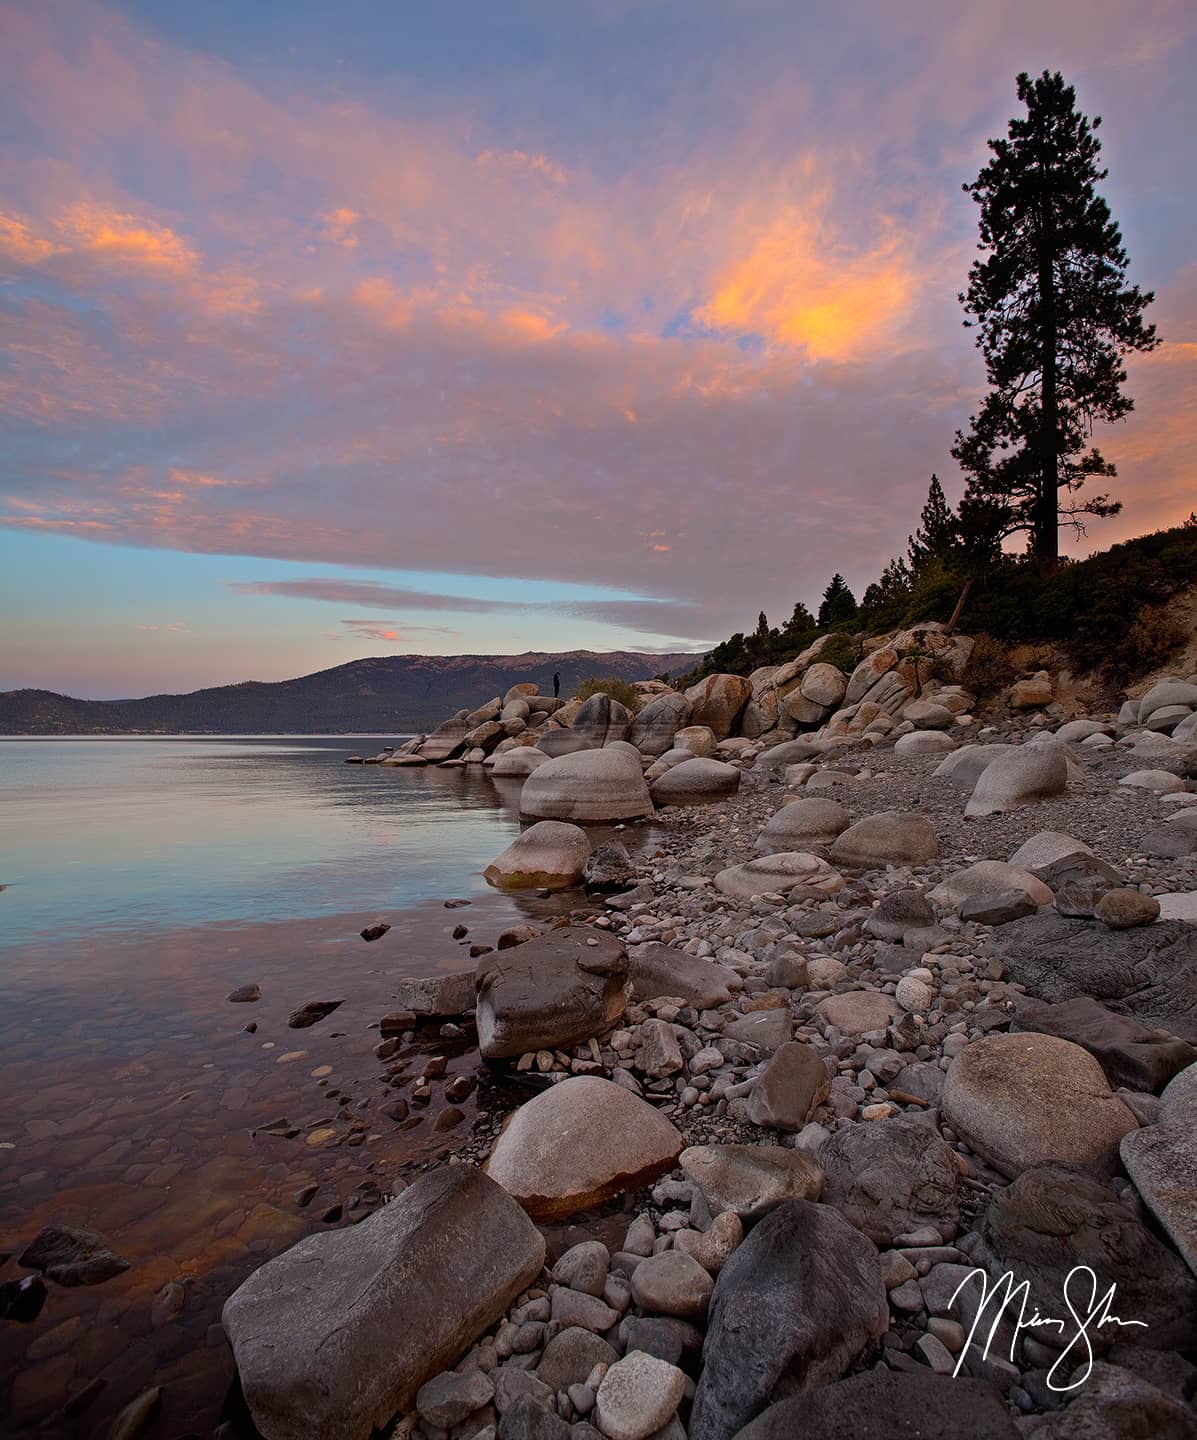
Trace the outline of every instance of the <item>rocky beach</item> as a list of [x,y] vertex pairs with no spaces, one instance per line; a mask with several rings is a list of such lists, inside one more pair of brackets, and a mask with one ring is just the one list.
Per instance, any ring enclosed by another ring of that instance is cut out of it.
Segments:
[[[224,1304],[245,1409],[216,1433],[365,1440],[375,1431],[420,1440],[632,1440],[777,1436],[1194,1436],[1197,1326],[1197,676],[1155,676],[1115,712],[1087,711],[1069,676],[1037,671],[982,704],[961,684],[972,641],[932,626],[877,642],[850,675],[810,654],[750,676],[711,675],[683,693],[649,681],[635,715],[604,693],[562,704],[522,686],[371,762],[486,767],[500,786],[517,786],[524,831],[486,872],[491,885],[555,902],[556,916],[491,932],[450,897],[461,969],[397,985],[374,1042],[377,1073],[312,1130],[278,1121],[283,1142],[327,1152],[356,1147],[371,1175],[346,1211],[261,1266]],[[382,1137],[432,1114],[446,1146],[395,1174],[368,1158]],[[61,1284],[54,1264],[95,1261],[87,1240],[42,1233],[19,1262]],[[137,1434],[163,1397],[149,1389],[113,1433]],[[290,1017],[314,1033],[336,1013],[330,1001]]]

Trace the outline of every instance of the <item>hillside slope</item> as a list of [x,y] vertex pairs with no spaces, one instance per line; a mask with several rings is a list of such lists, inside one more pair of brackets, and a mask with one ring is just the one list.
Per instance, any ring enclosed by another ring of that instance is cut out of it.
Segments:
[[596,653],[583,650],[556,654],[532,652],[516,656],[393,656],[368,658],[280,683],[249,682],[200,690],[193,693],[111,701],[88,701],[36,689],[0,692],[0,735],[56,734],[283,733],[404,732],[431,728],[462,707],[476,707],[520,681],[532,681],[551,694],[553,673],[559,671],[564,696],[591,675],[616,675],[632,681],[687,668],[695,659],[688,654]]

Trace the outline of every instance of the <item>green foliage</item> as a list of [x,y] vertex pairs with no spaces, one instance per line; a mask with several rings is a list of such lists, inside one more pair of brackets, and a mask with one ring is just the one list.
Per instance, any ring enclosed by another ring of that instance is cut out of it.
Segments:
[[1108,173],[1099,166],[1098,117],[1092,123],[1075,109],[1075,92],[1059,75],[1046,72],[1033,81],[1025,72],[1018,77],[1018,99],[1028,107],[1026,117],[1010,120],[1007,138],[988,142],[992,157],[973,183],[964,186],[980,207],[981,257],[970,267],[968,291],[959,298],[977,329],[990,389],[966,434],[958,431],[952,453],[969,477],[969,494],[1000,509],[1000,535],[1028,532],[1036,559],[1049,567],[1058,561],[1061,522],[1083,532],[1083,516],[1111,516],[1122,507],[1104,494],[1081,501],[1077,494],[1089,477],[1113,477],[1115,469],[1089,442],[1095,422],[1117,422],[1134,407],[1123,391],[1125,353],[1151,350],[1160,342],[1142,317],[1153,296],[1125,284],[1128,259],[1118,227],[1095,187]]
[[919,529],[909,538],[907,574],[911,579],[916,578],[931,564],[945,565],[951,562],[959,548],[959,521],[948,503],[937,475],[932,474],[927,501],[921,512]]
[[857,603],[843,576],[837,573],[832,578],[823,594],[817,620],[819,629],[826,629],[847,622],[855,621],[858,613]]
[[987,634],[977,636],[962,677],[963,685],[979,697],[990,698],[1014,681],[1016,673],[1008,658],[1007,647]]
[[575,690],[572,698],[585,701],[595,694],[603,693],[625,706],[634,715],[641,707],[643,699],[632,683],[618,677],[592,677],[581,682]]
[[852,636],[842,631],[832,635],[827,644],[822,647],[816,658],[816,663],[824,663],[832,665],[850,675],[862,658],[860,647]]

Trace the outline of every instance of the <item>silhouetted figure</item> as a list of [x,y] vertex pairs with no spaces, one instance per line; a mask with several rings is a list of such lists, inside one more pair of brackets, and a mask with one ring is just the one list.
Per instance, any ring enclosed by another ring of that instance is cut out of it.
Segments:
[[560,690],[560,674],[555,671],[553,678],[553,692],[554,698],[559,698]]

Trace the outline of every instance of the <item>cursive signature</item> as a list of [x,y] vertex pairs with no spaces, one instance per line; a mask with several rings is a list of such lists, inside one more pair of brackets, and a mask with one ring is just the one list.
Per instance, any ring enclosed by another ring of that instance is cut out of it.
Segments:
[[[1111,1312],[1117,1285],[1112,1284],[1099,1296],[1099,1283],[1095,1272],[1089,1266],[1076,1266],[1066,1276],[1063,1287],[1063,1299],[1076,1330],[1047,1374],[1046,1384],[1052,1390],[1060,1394],[1078,1388],[1090,1375],[1094,1360],[1090,1329],[1107,1325],[1148,1327],[1146,1322],[1122,1319]],[[1007,1310],[1017,1301],[1017,1315],[1008,1359],[1012,1362],[1021,1331],[1053,1328],[1061,1338],[1068,1334],[1069,1320],[1042,1315],[1031,1302],[1029,1281],[1016,1282],[1010,1270],[991,1282],[985,1269],[977,1268],[964,1277],[953,1293],[950,1303],[954,1303],[964,1288],[975,1280],[980,1283],[981,1301],[953,1372],[957,1377],[988,1310],[993,1306],[992,1319],[981,1352],[983,1358],[987,1358],[999,1325]],[[1056,1383],[1056,1378],[1078,1347],[1083,1347],[1084,1362],[1069,1384]],[[1088,1298],[1084,1304],[1079,1304],[1081,1296],[1074,1292],[1087,1282]]]

